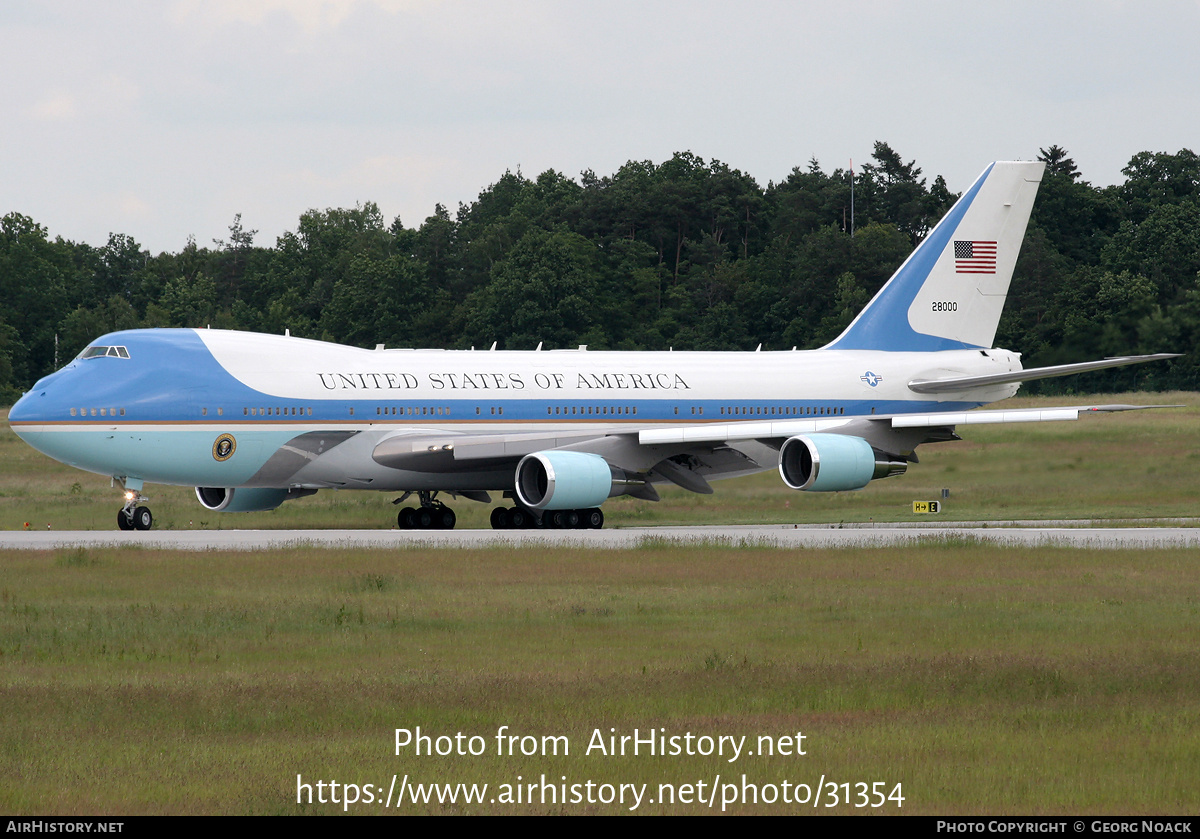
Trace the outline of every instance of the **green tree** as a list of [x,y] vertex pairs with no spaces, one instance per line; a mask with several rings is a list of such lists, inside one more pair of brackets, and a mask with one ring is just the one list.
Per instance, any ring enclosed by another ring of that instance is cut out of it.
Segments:
[[1072,264],[1095,264],[1106,241],[1117,228],[1117,209],[1111,197],[1082,180],[1076,164],[1060,146],[1053,145],[1048,149],[1041,149],[1038,158],[1047,164],[1034,206],[1031,222],[1043,231],[1050,244]]
[[218,296],[215,283],[203,273],[192,277],[179,277],[167,282],[157,307],[165,316],[169,325],[176,327],[202,328],[221,325],[214,322],[218,311]]
[[1185,203],[1166,203],[1157,207],[1140,223],[1124,221],[1102,251],[1102,263],[1108,271],[1144,274],[1159,287],[1162,303],[1168,305],[1177,302],[1182,291],[1189,288],[1200,269],[1200,205]]
[[1188,149],[1182,149],[1177,154],[1142,152],[1136,153],[1122,171],[1128,178],[1117,190],[1125,218],[1136,224],[1141,222],[1163,205],[1185,203],[1195,205],[1200,199],[1200,156]]
[[512,249],[506,258],[494,267],[490,285],[476,293],[469,302],[466,320],[466,339],[474,346],[485,346],[498,339],[508,348],[532,348],[542,341],[547,348],[566,347],[603,340],[603,333],[591,331],[605,302],[599,292],[599,255],[594,245],[583,237],[571,232],[531,230]]
[[128,299],[119,295],[115,295],[97,306],[79,306],[63,318],[58,328],[60,364],[74,357],[98,337],[114,331],[137,328],[143,324]]
[[[912,161],[904,163],[902,157],[885,142],[876,141],[872,157],[877,163],[864,163],[859,181],[864,202],[862,220],[892,224],[908,235],[912,244],[917,245],[957,199],[947,190],[944,180],[937,178],[933,191],[926,188],[921,169]],[[856,216],[860,215],[856,200]]]
[[394,237],[384,225],[378,206],[370,201],[352,209],[338,208],[321,211],[311,210],[303,214],[296,232],[282,235],[268,265],[262,282],[270,299],[278,298],[290,290],[298,291],[302,300],[300,313],[313,322],[319,321],[323,309],[330,302],[335,287],[347,274],[350,264],[360,255],[383,259],[391,253]]
[[18,333],[12,347],[20,347],[23,351],[12,355],[9,360],[13,367],[12,378],[21,388],[52,371],[54,360],[54,338],[56,325],[67,305],[69,280],[73,275],[73,246],[61,240],[49,241],[46,230],[27,217],[14,212],[0,218],[0,298],[5,301],[5,320]]
[[425,264],[430,280],[435,287],[448,289],[452,294],[461,299],[471,292],[476,286],[468,280],[463,280],[459,267],[461,258],[458,243],[458,227],[443,205],[437,204],[433,215],[427,218],[417,232],[415,239],[415,256]]
[[429,305],[430,290],[425,280],[421,264],[407,256],[393,255],[385,259],[374,259],[361,255],[352,261],[345,276],[336,284],[330,304],[322,312],[320,326],[324,339],[366,347],[382,343],[392,346],[413,346],[415,336],[414,327],[418,314]]
[[818,331],[814,337],[817,344],[824,345],[836,339],[850,324],[870,299],[868,293],[857,281],[852,273],[847,272],[839,277],[837,283],[837,291],[831,311],[822,320]]
[[26,352],[20,342],[20,338],[16,328],[6,323],[0,316],[0,405],[11,405],[20,395],[23,389],[20,383],[13,377],[17,364],[23,360]]

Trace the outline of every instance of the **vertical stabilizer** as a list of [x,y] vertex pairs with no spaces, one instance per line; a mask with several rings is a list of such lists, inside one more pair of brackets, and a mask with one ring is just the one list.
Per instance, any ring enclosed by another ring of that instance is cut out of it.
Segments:
[[987,168],[842,334],[825,349],[856,349],[892,351],[932,351],[991,347],[1044,167],[1043,162],[996,162]]

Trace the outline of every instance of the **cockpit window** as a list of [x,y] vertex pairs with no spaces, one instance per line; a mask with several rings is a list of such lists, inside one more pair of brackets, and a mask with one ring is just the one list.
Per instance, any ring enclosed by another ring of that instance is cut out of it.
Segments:
[[130,356],[126,347],[122,346],[89,346],[79,354],[79,359],[85,359],[105,356],[129,359]]

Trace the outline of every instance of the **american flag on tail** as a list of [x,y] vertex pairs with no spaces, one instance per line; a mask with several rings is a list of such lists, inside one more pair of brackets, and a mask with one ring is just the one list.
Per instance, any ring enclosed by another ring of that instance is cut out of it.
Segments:
[[971,273],[995,274],[997,265],[997,241],[986,241],[954,240],[956,274]]

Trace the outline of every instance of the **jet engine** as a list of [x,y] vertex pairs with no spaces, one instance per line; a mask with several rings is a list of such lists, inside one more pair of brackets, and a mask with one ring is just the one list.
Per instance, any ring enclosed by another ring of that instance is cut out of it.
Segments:
[[871,480],[902,474],[906,471],[907,463],[874,449],[866,440],[859,437],[824,433],[817,433],[788,439],[780,449],[779,472],[785,484],[792,489],[818,492],[856,490],[865,487]]
[[529,454],[522,458],[516,469],[516,495],[522,504],[535,510],[565,510],[597,507],[610,497],[637,492],[645,488],[645,481],[609,464],[603,457],[595,454],[570,451],[551,450]]
[[218,488],[196,487],[196,495],[201,504],[208,510],[227,512],[247,512],[272,510],[280,506],[284,501],[317,493],[315,489],[246,488]]

